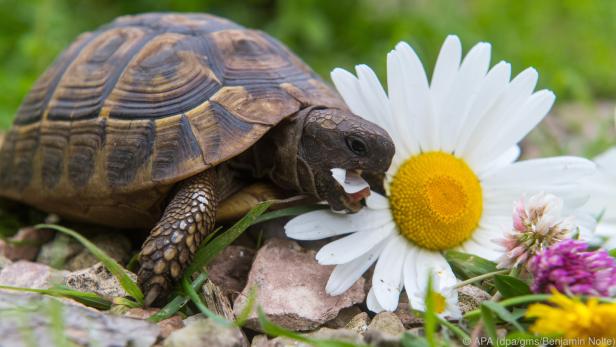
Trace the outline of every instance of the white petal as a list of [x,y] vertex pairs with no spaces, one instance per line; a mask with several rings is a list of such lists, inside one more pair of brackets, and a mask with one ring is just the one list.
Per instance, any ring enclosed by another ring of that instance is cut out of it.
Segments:
[[570,183],[575,182],[584,177],[592,175],[595,171],[595,166],[593,162],[583,158],[567,156],[535,159],[517,162],[499,170],[494,171],[489,176],[482,179],[482,186],[489,187],[490,190],[509,187],[524,187],[523,191],[531,191],[544,186]]
[[461,43],[458,37],[450,34],[445,40],[441,49],[435,65],[431,82],[431,89],[437,112],[444,105],[439,104],[446,101],[446,98],[458,72],[462,55],[462,50]]
[[374,293],[374,288],[371,288],[367,296],[366,301],[367,306],[370,311],[377,313],[385,311],[385,310],[379,303]]
[[330,265],[343,264],[351,261],[370,251],[376,245],[390,236],[395,233],[395,226],[391,221],[382,227],[377,229],[357,232],[337,240],[329,243],[320,249],[316,256],[317,261],[323,265]]
[[490,45],[486,43],[479,43],[472,48],[464,59],[454,82],[439,115],[441,149],[446,152],[453,152],[459,139],[459,135],[462,130],[466,131],[466,121],[470,108],[476,97],[480,97],[477,93],[489,68],[490,52]]
[[484,152],[490,150],[488,145],[499,141],[500,134],[503,124],[515,114],[520,107],[530,96],[535,85],[538,77],[536,70],[528,68],[515,77],[498,97],[496,102],[488,110],[477,125],[464,150],[467,161],[475,167],[483,158]]
[[616,147],[613,147],[594,158],[594,160],[600,170],[616,178]]
[[368,208],[376,210],[389,209],[389,200],[385,197],[377,193],[371,191],[371,195],[366,198],[365,200]]
[[409,300],[410,305],[414,309],[423,311],[425,308],[424,300],[419,293],[424,286],[425,281],[417,277],[417,257],[419,248],[416,246],[409,243],[407,247],[407,254],[403,268],[403,273],[404,287]]
[[494,105],[509,83],[511,68],[510,64],[505,62],[501,61],[492,68],[487,74],[468,114],[463,126],[464,131],[461,132],[455,150],[455,154],[460,157],[466,158],[469,154],[466,148],[469,141],[477,131],[477,128],[487,114],[489,109]]
[[480,158],[474,157],[470,159],[472,164],[481,161],[490,161],[501,155],[507,149],[513,146],[523,139],[545,116],[551,108],[555,100],[555,95],[550,91],[542,90],[532,95],[509,120],[503,123],[498,134],[498,139],[491,138],[492,141],[484,141],[483,146],[485,146],[479,155],[484,155]]
[[343,188],[346,193],[351,194],[359,192],[367,188],[369,188],[369,184],[359,175],[353,172],[340,168],[334,168],[330,170],[332,172],[332,176]]
[[351,111],[355,114],[360,116],[374,123],[379,124],[375,115],[371,114],[365,103],[364,98],[359,87],[359,81],[352,73],[340,68],[336,68],[331,73],[331,77],[334,84]]
[[367,209],[363,209],[353,214],[336,214],[326,210],[319,210],[306,213],[291,219],[285,226],[285,232],[288,237],[299,240],[316,240],[338,235],[377,228],[391,222],[391,215],[388,210],[382,210],[378,211]]
[[348,263],[337,265],[334,269],[330,276],[326,286],[326,292],[333,296],[340,295],[350,288],[377,259],[381,253],[385,245],[386,241],[382,241],[381,243],[376,245],[372,249],[356,259]]
[[472,239],[465,241],[459,248],[462,252],[479,256],[488,260],[494,261],[499,258],[503,253],[489,248],[488,248]]
[[390,238],[386,246],[376,264],[372,281],[372,288],[381,307],[388,311],[393,311],[398,307],[399,297],[402,287],[402,269],[407,249],[405,243],[408,242],[397,234]]
[[442,139],[438,137],[438,130],[441,124],[439,124],[441,111],[442,107],[446,104],[448,95],[455,80],[459,69],[462,52],[461,44],[458,37],[450,35],[446,39],[442,47],[436,62],[432,77],[430,89],[434,115],[430,120],[430,129],[433,130],[430,136],[431,143],[428,144],[431,150],[435,150],[440,149],[440,144]]
[[499,157],[491,161],[486,161],[482,163],[482,167],[473,168],[474,172],[476,172],[480,179],[490,174],[493,170],[497,170],[504,167],[509,165],[519,158],[521,151],[519,146],[515,145],[506,151]]
[[[453,287],[457,281],[455,276],[451,268],[445,259],[440,253],[418,248],[415,257],[411,258],[415,264],[407,264],[415,267],[415,285],[405,278],[405,289],[409,297],[409,301],[414,310],[425,311],[425,301],[427,290],[429,276],[433,276],[433,290],[446,297],[451,297],[444,289]],[[409,275],[413,274],[409,270]]]
[[427,123],[432,116],[428,81],[422,65],[414,50],[406,43],[400,42],[393,51],[389,53],[387,58],[388,90],[395,124],[401,137],[401,141],[408,150],[407,156],[419,153],[419,147],[426,148],[427,144],[427,137],[432,131]]
[[365,98],[365,104],[369,112],[374,118],[380,121],[376,124],[381,124],[388,130],[396,129],[394,128],[389,101],[382,86],[373,70],[366,65],[356,65],[356,71],[359,83],[359,88],[363,97]]

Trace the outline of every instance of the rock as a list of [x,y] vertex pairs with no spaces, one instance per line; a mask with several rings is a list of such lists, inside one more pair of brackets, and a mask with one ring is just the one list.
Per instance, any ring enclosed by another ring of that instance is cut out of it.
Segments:
[[345,329],[356,332],[356,333],[363,334],[368,328],[369,323],[370,325],[370,319],[367,313],[365,312],[361,312],[355,316],[349,321],[345,327]]
[[399,346],[400,344],[399,340],[402,333],[404,333],[405,329],[400,319],[396,314],[389,312],[381,312],[374,317],[368,327],[364,335],[366,341],[372,346],[387,347],[392,346]]
[[[13,347],[40,346],[57,346],[58,334],[62,340],[67,339],[65,345],[112,347],[148,347],[154,344],[159,334],[159,327],[147,321],[106,314],[77,304],[71,304],[69,300],[61,301],[55,298],[34,294],[7,292],[0,292],[0,312],[3,312],[3,317],[0,321],[0,334],[2,338],[0,345]],[[24,331],[28,334],[29,339],[24,339]],[[62,329],[57,333],[57,329]]]
[[[37,262],[46,264],[56,268],[61,268],[73,271],[84,269],[96,264],[99,260],[95,257],[77,241],[66,235],[58,233],[54,239],[43,246],[37,258]],[[121,264],[125,264],[130,258],[131,243],[129,239],[124,235],[117,233],[103,233],[87,238],[111,257]]]
[[322,327],[316,331],[305,334],[306,336],[317,339],[323,339],[340,341],[344,342],[348,342],[356,345],[364,343],[364,338],[356,332],[346,329],[331,329],[326,327]]
[[421,317],[417,315],[412,311],[406,294],[400,295],[400,300],[399,304],[397,308],[394,312],[399,318],[403,325],[407,329],[419,326],[423,326],[424,321]]
[[[118,233],[106,233],[95,235],[90,241],[92,242],[112,258],[121,264],[125,264],[130,260],[131,242],[126,236]],[[93,254],[83,247],[76,255],[68,260],[66,264],[66,269],[70,271],[74,271],[87,268],[95,264],[99,261]]]
[[[329,296],[325,291],[325,286],[333,267],[319,265],[316,261],[314,251],[303,251],[298,244],[290,240],[272,239],[265,244],[258,252],[250,272],[247,285],[235,301],[234,306],[234,311],[236,315],[245,307],[251,288],[257,288],[257,304],[261,306],[270,320],[277,324],[292,330],[311,330],[336,317],[341,310],[363,301],[365,297],[364,286],[364,279],[360,278],[347,292],[338,296]],[[247,321],[247,326],[259,331],[256,315],[254,311]]]
[[352,306],[341,310],[337,316],[333,319],[327,322],[326,322],[324,326],[330,328],[335,329],[340,328],[344,328],[354,317],[362,312],[357,306]]
[[223,292],[221,288],[208,279],[202,286],[202,292],[204,300],[205,305],[211,310],[215,313],[230,320],[234,320],[235,316],[229,299]]
[[368,327],[369,330],[377,330],[383,333],[389,334],[395,336],[402,334],[405,330],[405,329],[400,319],[394,314],[390,312],[381,312],[376,315],[372,320]]
[[219,255],[214,258],[208,268],[208,276],[211,281],[222,289],[225,294],[231,299],[235,299],[245,286],[248,275],[256,252],[252,249],[244,246],[231,245],[223,249]]
[[141,319],[147,319],[161,310],[158,308],[130,308],[123,313],[124,316],[132,318]]
[[1,255],[0,256],[0,271],[5,267],[11,264],[12,262],[11,260]]
[[253,338],[250,346],[253,347],[268,347],[269,341],[267,336],[265,335],[258,335],[254,337]]
[[[363,338],[355,332],[345,329],[334,329],[323,327],[315,331],[303,334],[307,337],[324,340],[334,340],[342,342],[346,342],[355,345],[365,345]],[[258,335],[258,339],[254,338],[251,347],[312,347],[312,345],[284,337],[277,337],[269,341],[264,335]]]
[[173,332],[183,328],[185,326],[183,321],[181,317],[176,315],[161,321],[157,325],[159,326],[160,330],[159,336],[164,339],[171,335]]
[[18,232],[7,241],[0,240],[0,254],[3,254],[7,258],[14,261],[19,260],[26,260],[31,261],[35,259],[42,245],[47,242],[53,237],[54,233],[53,231],[44,229],[38,229],[31,227],[26,227],[18,230]]
[[227,327],[207,319],[198,319],[182,328],[171,333],[165,340],[163,346],[168,347],[200,346],[233,347],[248,347],[248,341],[240,329],[233,327]]
[[[115,297],[124,297],[128,295],[115,277],[101,262],[82,270],[72,272],[66,275],[65,279],[65,283],[69,288],[84,292],[92,292],[108,299],[112,299]],[[127,270],[125,270],[129,277],[135,281],[137,280],[137,276]]]
[[46,289],[58,284],[64,283],[64,278],[67,272],[54,269],[46,265],[25,261],[18,261],[3,268],[0,272],[0,285],[40,289]]
[[69,259],[79,253],[83,248],[81,244],[65,234],[57,233],[52,241],[42,246],[36,260],[39,263],[45,264],[55,268],[64,268],[68,260]]
[[472,311],[480,307],[482,302],[486,301],[491,299],[491,295],[483,290],[475,286],[471,285],[466,285],[457,289],[458,293],[458,300],[460,309],[462,312],[462,314]]

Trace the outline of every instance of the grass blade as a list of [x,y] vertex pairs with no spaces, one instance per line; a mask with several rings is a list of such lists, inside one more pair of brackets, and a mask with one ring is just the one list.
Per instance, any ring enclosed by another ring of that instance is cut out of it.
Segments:
[[424,329],[426,338],[429,346],[434,347],[436,346],[436,342],[435,338],[437,326],[437,321],[435,309],[436,304],[435,301],[435,294],[433,291],[432,284],[433,280],[432,273],[429,273],[426,293],[425,302],[426,310],[424,314]]
[[[157,323],[174,315],[190,300],[187,296],[183,294],[179,294],[164,307],[160,311],[148,318],[148,320]],[[201,287],[207,278],[207,273],[203,272],[192,282],[192,289],[196,290]]]
[[500,346],[500,341],[497,336],[495,320],[491,310],[490,310],[488,306],[484,304],[482,304],[480,309],[484,327],[485,332],[491,340],[492,344],[497,347]]
[[241,327],[245,324],[249,317],[252,312],[253,312],[256,301],[256,287],[252,287],[247,298],[247,301],[245,306],[240,313],[236,318],[235,323],[236,326]]
[[62,297],[69,298],[91,307],[101,310],[107,310],[111,308],[111,302],[101,297],[94,293],[82,292],[74,290],[61,288],[38,289],[0,285],[0,289],[9,290],[42,294],[57,297]]
[[78,241],[94,255],[116,278],[125,291],[130,295],[142,306],[144,302],[144,296],[138,285],[129,277],[121,266],[112,258],[94,244],[75,231],[61,226],[48,224],[39,224],[34,227],[38,229],[51,229],[68,235],[74,238]]
[[202,268],[208,264],[211,260],[236,239],[251,225],[270,207],[271,203],[267,202],[260,203],[250,211],[241,219],[221,235],[217,237],[210,242],[202,246],[195,255],[192,262],[184,272],[184,276],[190,276],[196,272],[200,272]]
[[260,216],[255,220],[253,224],[261,223],[267,221],[278,218],[300,215],[309,212],[316,210],[322,209],[326,209],[329,207],[326,205],[308,205],[306,206],[299,206],[282,209],[269,212]]
[[182,281],[182,287],[188,296],[195,305],[205,316],[218,323],[225,326],[232,326],[233,324],[232,322],[216,314],[207,308],[199,296],[196,291],[186,277],[183,277],[181,281]]
[[523,332],[524,330],[513,315],[505,308],[496,302],[490,301],[486,301],[482,304],[495,313],[498,317],[507,322],[513,325],[518,330]]

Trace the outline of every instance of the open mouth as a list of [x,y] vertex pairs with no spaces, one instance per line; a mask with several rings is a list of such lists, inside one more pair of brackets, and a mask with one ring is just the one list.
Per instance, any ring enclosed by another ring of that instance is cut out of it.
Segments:
[[352,203],[357,203],[370,195],[370,186],[361,176],[361,170],[351,169],[331,168],[332,176],[343,189],[345,191],[347,199]]

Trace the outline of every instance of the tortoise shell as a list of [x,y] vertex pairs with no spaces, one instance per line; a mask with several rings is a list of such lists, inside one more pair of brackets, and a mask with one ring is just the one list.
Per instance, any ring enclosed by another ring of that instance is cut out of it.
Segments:
[[205,14],[166,14],[155,13],[119,18],[93,32],[80,35],[43,74],[26,97],[0,152],[0,194],[49,210],[56,204],[73,203],[76,210],[98,204],[119,205],[150,205],[175,183],[210,168],[243,152],[283,119],[310,105],[345,108],[338,95],[305,64],[279,42],[263,32],[247,29],[228,20]]

